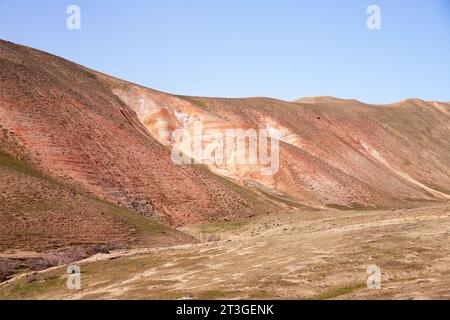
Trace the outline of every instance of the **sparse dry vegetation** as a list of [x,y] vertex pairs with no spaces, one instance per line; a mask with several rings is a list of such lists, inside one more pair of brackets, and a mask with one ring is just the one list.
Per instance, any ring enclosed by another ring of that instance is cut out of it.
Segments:
[[12,260],[3,258],[0,258],[0,282],[4,281],[5,280],[14,273],[15,270],[17,266],[17,263]]
[[[390,105],[369,105],[357,101],[322,97],[291,102],[262,97],[238,99],[187,97],[163,93],[119,80],[40,51],[0,40],[0,283],[0,299],[196,299],[245,298],[255,299],[450,298],[450,214],[449,137],[450,104],[409,100]],[[212,165],[177,165],[171,159],[170,133],[181,125],[180,116],[200,120],[206,129],[233,129],[264,128],[280,132],[280,169],[272,177],[261,174],[261,166],[225,162],[223,167]],[[383,273],[383,290],[373,292],[364,287],[367,264],[379,264]],[[65,286],[66,264],[81,263],[83,289],[70,292]]]
[[[288,212],[275,216],[255,217],[241,223],[213,224],[214,234],[221,240],[165,248],[145,249],[127,249],[89,258],[81,264],[83,289],[79,291],[70,291],[65,288],[66,268],[58,268],[49,272],[31,273],[26,277],[19,278],[0,287],[0,299],[30,298],[63,299],[247,299],[372,299],[449,298],[450,273],[449,266],[450,248],[446,245],[450,238],[450,209],[448,204],[429,204],[405,210],[342,211],[338,212],[316,211],[296,213]],[[367,266],[373,264],[379,265],[382,271],[382,290],[370,290],[366,288]],[[202,235],[205,227],[201,225],[186,226],[183,230],[195,236]],[[94,250],[104,251],[103,247]]]

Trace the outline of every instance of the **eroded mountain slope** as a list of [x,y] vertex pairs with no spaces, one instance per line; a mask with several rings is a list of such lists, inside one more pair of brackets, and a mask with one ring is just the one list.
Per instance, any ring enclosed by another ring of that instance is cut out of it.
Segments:
[[[450,141],[450,105],[442,103],[408,100],[397,104],[380,106],[368,105],[352,100],[341,100],[330,98],[315,98],[289,102],[266,98],[228,99],[176,96],[149,89],[104,75],[43,52],[1,41],[0,46],[0,122],[5,134],[2,145],[3,152],[25,159],[39,171],[109,201],[156,220],[174,225],[230,219],[266,212],[275,212],[286,206],[330,207],[339,209],[358,208],[400,207],[423,201],[448,201],[450,197]],[[263,129],[280,133],[280,169],[273,175],[262,175],[257,166],[244,164],[178,165],[171,160],[172,131],[181,128],[191,131],[193,122],[200,122],[205,129]]]
[[360,207],[388,207],[407,206],[416,201],[447,201],[450,197],[450,142],[448,138],[450,133],[450,108],[448,104],[415,100],[409,100],[393,105],[368,105],[352,100],[327,99],[318,98],[292,103],[266,98],[226,99],[174,96],[129,84],[122,87],[117,81],[111,80],[113,91],[124,101],[135,110],[140,120],[153,136],[165,145],[173,145],[169,135],[176,129],[183,128],[195,135],[193,123],[200,122],[205,129],[220,129],[223,133],[227,129],[256,129],[277,130],[280,134],[280,169],[275,175],[267,176],[261,174],[251,166],[231,164],[209,166],[213,172],[229,177],[244,185],[256,187],[307,206],[318,207],[327,206],[337,208]]
[[174,225],[190,222],[232,218],[249,215],[263,206],[269,211],[270,207],[264,200],[228,181],[223,181],[200,166],[182,166],[174,164],[170,158],[170,150],[152,137],[141,124],[133,111],[110,91],[107,83],[99,79],[96,73],[57,57],[32,49],[2,41],[0,47],[0,123],[6,135],[1,148],[6,152],[25,159],[39,171],[59,180],[73,185],[113,203],[127,208],[156,220]]

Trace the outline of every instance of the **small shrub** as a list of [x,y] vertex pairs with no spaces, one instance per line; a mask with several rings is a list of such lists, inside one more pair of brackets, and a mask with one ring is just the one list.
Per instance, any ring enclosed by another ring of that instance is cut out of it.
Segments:
[[13,274],[16,269],[18,265],[16,262],[10,259],[0,258],[0,282],[2,282],[8,279],[11,274]]
[[[112,250],[117,250],[125,248],[124,244],[119,241],[112,241],[105,244],[101,244],[86,248],[82,247],[72,247],[67,249],[56,251],[49,252],[43,256],[38,258],[31,258],[27,260],[27,264],[28,268],[32,271],[39,271],[58,266],[62,265],[66,265],[76,261],[79,261],[84,259],[91,255],[99,253],[103,253],[107,254]],[[30,277],[30,282],[33,282],[33,277]]]
[[49,254],[39,258],[33,258],[28,260],[28,266],[30,270],[35,271],[39,271],[47,269],[56,266],[60,264],[60,258],[54,255]]
[[62,251],[54,252],[47,254],[40,258],[32,259],[28,260],[28,267],[33,271],[38,271],[61,265],[68,264],[72,262],[81,260],[87,257],[87,251],[82,247],[73,247]]
[[120,250],[125,248],[125,246],[122,242],[118,241],[111,241],[104,244],[100,244],[93,246],[91,250],[93,255],[94,254],[101,253],[105,254],[109,254],[110,252],[111,251],[116,250]]
[[123,242],[116,240],[112,241],[108,241],[106,245],[108,249],[112,251],[113,250],[120,250],[125,249],[126,246],[125,245]]
[[105,245],[94,245],[96,246],[92,247],[92,254],[96,254],[100,253],[105,254],[109,254],[110,252],[107,246]]
[[64,252],[65,262],[65,264],[84,259],[88,256],[88,254],[85,248],[81,247],[72,247]]

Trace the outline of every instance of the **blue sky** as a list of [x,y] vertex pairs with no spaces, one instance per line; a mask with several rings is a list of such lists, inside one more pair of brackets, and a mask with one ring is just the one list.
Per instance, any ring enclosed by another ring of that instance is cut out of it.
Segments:
[[[191,95],[230,97],[267,96],[289,100],[305,96],[329,95],[344,98],[353,98],[372,103],[389,103],[412,97],[428,100],[450,101],[450,0],[317,0],[313,1],[287,0],[270,1],[232,0],[127,0],[39,0],[0,0],[0,38],[44,50],[108,74],[166,92]],[[373,3],[381,8],[382,30],[370,31],[366,26],[366,9]],[[71,3],[81,7],[81,30],[67,30],[66,25],[66,9]]]

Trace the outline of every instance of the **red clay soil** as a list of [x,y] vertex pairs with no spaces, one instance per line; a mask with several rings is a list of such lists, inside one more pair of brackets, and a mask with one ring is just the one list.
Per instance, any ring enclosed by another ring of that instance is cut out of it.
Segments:
[[[423,201],[448,201],[450,197],[450,104],[409,100],[390,105],[376,106],[355,101],[330,98],[314,98],[290,102],[266,98],[224,99],[174,96],[115,79],[46,53],[0,40],[0,123],[2,131],[1,150],[15,159],[22,159],[38,172],[58,182],[160,222],[176,226],[197,222],[212,222],[277,211],[287,206],[329,207],[338,209],[404,207]],[[281,132],[280,171],[273,176],[262,176],[247,167],[225,166],[176,165],[171,159],[170,131],[184,126],[179,114],[202,121],[205,128],[275,128]],[[14,182],[10,172],[2,172],[6,179],[1,182],[8,204],[2,204],[2,219],[14,213],[12,198],[21,198],[25,187],[28,193],[38,189],[44,199],[57,199],[59,204],[68,202],[71,194],[61,194],[42,184],[36,186],[33,178],[25,177]],[[87,216],[99,211],[92,207],[75,219],[89,231],[92,224]],[[106,228],[112,226],[98,218],[95,224]],[[39,225],[42,220],[34,220],[32,224]],[[84,203],[81,198],[73,203]],[[9,188],[4,181],[14,186]]]
[[211,113],[221,116],[227,122],[243,122],[252,127],[264,127],[268,123],[282,132],[281,157],[280,172],[266,183],[276,190],[299,200],[318,205],[323,204],[337,208],[360,207],[390,207],[405,206],[418,201],[449,201],[450,194],[450,104],[409,100],[390,105],[369,105],[356,101],[334,99],[324,102],[319,98],[315,101],[292,103],[266,98],[236,99],[220,99],[196,98],[191,100],[204,107]]
[[104,77],[112,87],[113,91],[126,103],[134,109],[141,121],[151,134],[162,143],[170,146],[171,142],[167,138],[172,130],[179,128],[190,129],[186,119],[200,120],[205,129],[276,129],[281,133],[280,156],[280,170],[273,176],[263,176],[249,166],[209,166],[213,172],[227,176],[240,184],[253,187],[304,206],[317,207],[329,207],[338,209],[407,207],[423,201],[448,201],[450,197],[450,104],[417,100],[407,100],[393,105],[369,105],[353,100],[341,100],[333,98],[311,98],[293,103],[267,98],[226,99],[174,96],[130,84],[125,85],[119,81]]
[[14,156],[24,158],[37,170],[57,180],[79,188],[112,203],[126,208],[157,221],[173,225],[178,225],[198,221],[212,221],[250,215],[260,207],[270,211],[270,205],[265,205],[265,201],[252,194],[228,181],[223,181],[210,173],[202,167],[176,165],[171,161],[169,149],[153,138],[139,121],[134,111],[113,94],[107,83],[99,79],[98,74],[65,60],[25,47],[2,41],[0,45],[0,124],[6,136],[3,146],[3,151],[12,154],[11,145],[17,145]]

